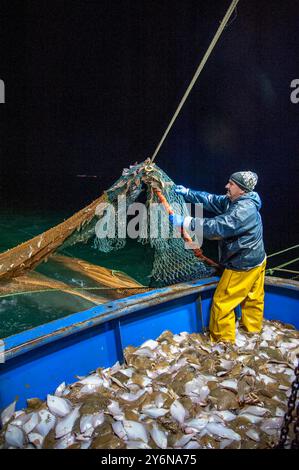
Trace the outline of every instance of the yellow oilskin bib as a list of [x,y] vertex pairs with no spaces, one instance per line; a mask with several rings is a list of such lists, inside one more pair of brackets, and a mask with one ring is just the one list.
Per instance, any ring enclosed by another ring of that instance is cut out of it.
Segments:
[[262,327],[264,304],[264,282],[266,263],[266,259],[261,265],[246,271],[237,271],[225,269],[214,294],[211,310],[209,327],[211,340],[216,341],[235,342],[235,314],[234,309],[239,305],[241,305],[242,314],[241,321],[246,330],[250,332],[260,332]]

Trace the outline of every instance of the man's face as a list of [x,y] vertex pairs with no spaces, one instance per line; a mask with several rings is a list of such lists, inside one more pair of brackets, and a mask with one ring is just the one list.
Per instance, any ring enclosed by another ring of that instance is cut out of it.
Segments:
[[233,201],[245,194],[245,191],[241,189],[238,185],[231,180],[230,179],[225,187],[225,188],[227,191],[226,195],[228,196],[231,201]]

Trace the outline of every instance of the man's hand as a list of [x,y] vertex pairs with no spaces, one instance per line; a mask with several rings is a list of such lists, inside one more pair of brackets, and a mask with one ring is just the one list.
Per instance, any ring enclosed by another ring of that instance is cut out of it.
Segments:
[[174,191],[178,194],[183,195],[181,196],[186,196],[188,193],[188,188],[185,187],[181,185],[177,185],[174,187]]
[[169,221],[175,226],[177,226],[182,227],[184,223],[184,217],[178,214],[170,214],[169,217]]

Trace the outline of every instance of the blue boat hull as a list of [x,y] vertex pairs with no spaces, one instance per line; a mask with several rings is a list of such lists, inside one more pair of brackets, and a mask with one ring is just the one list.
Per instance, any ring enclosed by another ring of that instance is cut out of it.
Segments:
[[[123,362],[123,349],[129,345],[138,346],[148,339],[154,339],[167,329],[174,333],[187,332],[202,332],[208,327],[210,306],[218,278],[209,278],[195,282],[185,283],[140,294],[99,306],[86,311],[74,314],[5,339],[5,363],[0,364],[0,409],[11,403],[14,399],[18,398],[17,409],[25,407],[27,398],[37,397],[45,400],[47,393],[52,393],[61,382],[71,383],[76,381],[76,375],[85,375],[99,367],[107,367],[113,365],[116,361]],[[299,328],[299,282],[267,277],[265,284],[265,318],[280,320]]]

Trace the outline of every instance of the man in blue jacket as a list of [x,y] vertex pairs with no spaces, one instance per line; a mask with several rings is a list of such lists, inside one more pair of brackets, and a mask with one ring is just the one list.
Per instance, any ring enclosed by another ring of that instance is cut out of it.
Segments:
[[248,332],[261,332],[264,304],[264,281],[266,262],[266,255],[264,250],[262,221],[259,211],[261,207],[261,201],[259,195],[253,191],[257,182],[257,175],[250,171],[241,171],[232,174],[226,186],[227,194],[219,196],[199,191],[193,191],[180,185],[175,187],[175,191],[184,197],[186,201],[193,203],[202,203],[204,209],[217,214],[212,218],[201,218],[183,217],[177,214],[170,215],[170,221],[175,225],[202,231],[204,239],[219,240],[220,264],[225,268],[214,295],[211,310],[209,330],[212,341],[222,341],[234,343],[235,339],[235,308],[241,304],[242,315],[241,323]]

